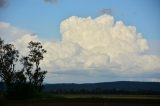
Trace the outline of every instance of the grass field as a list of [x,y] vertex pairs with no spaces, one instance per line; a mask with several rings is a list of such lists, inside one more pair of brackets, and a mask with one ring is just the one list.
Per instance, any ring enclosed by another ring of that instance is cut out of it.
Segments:
[[76,98],[79,99],[77,98],[82,99],[92,98],[107,99],[155,99],[160,100],[160,95],[112,95],[98,94],[62,94],[58,95],[59,94],[55,95],[52,95],[54,96],[50,98],[63,98],[72,99]]
[[37,98],[36,99],[26,100],[5,100],[0,102],[1,103],[0,106],[159,106],[160,104],[160,96],[152,95],[109,95],[87,94],[67,94],[59,95],[47,94],[43,97]]

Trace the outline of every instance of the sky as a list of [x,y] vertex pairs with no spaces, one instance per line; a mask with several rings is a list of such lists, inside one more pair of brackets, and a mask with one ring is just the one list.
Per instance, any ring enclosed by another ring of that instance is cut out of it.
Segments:
[[27,43],[31,40],[40,41],[48,51],[42,64],[41,64],[43,68],[48,70],[48,73],[45,82],[50,83],[63,83],[68,82],[73,83],[96,82],[116,81],[123,80],[153,81],[160,81],[160,31],[160,11],[160,0],[0,0],[0,36],[7,42],[13,43],[20,51],[22,55],[26,55],[27,47],[26,49]]

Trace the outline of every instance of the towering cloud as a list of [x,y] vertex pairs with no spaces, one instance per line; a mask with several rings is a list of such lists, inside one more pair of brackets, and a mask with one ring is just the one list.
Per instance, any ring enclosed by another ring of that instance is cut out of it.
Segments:
[[[142,34],[137,32],[135,26],[127,26],[121,21],[115,21],[113,17],[109,15],[103,15],[93,19],[90,17],[86,18],[76,17],[78,16],[73,16],[67,19],[62,22],[60,27],[60,31],[62,35],[62,38],[60,42],[49,42],[38,38],[38,36],[31,36],[30,34],[26,34],[18,38],[13,43],[21,50],[22,54],[26,53],[25,47],[30,40],[38,41],[42,42],[44,46],[48,51],[43,62],[42,66],[48,69],[50,73],[55,73],[55,75],[65,73],[79,73],[74,75],[78,75],[78,74],[95,76],[96,75],[113,75],[125,77],[132,76],[144,75],[147,73],[159,73],[160,67],[159,62],[160,64],[160,57],[155,55],[147,54],[149,48],[147,40],[142,36]],[[9,25],[1,23],[0,29]],[[62,78],[65,79],[66,76]]]

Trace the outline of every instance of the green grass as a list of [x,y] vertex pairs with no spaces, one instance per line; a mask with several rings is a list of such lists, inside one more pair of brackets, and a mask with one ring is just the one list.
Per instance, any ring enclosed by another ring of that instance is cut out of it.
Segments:
[[[140,99],[144,100],[142,99],[156,100],[160,100],[160,95],[117,95],[101,94],[56,94],[43,92],[39,94],[35,97],[37,98],[33,98],[30,100],[50,100],[54,99],[52,100],[59,99],[93,99],[91,98],[97,99],[95,98],[100,99]],[[1,93],[0,98],[0,100],[4,100],[4,97]]]
[[89,99],[93,98],[106,99],[156,99],[160,100],[160,95],[115,95],[99,94],[57,94],[47,93],[43,93],[38,96],[40,98],[35,98],[37,99],[63,99],[61,98],[66,99],[79,99],[77,98],[82,99]]
[[[5,100],[0,101],[3,105],[4,106],[20,106],[24,104],[26,106],[63,106],[84,106],[89,106],[87,105],[94,106],[131,106],[159,106],[160,102],[157,101],[160,101],[160,95],[116,95],[98,94],[60,94],[46,93],[44,92],[37,95],[38,97],[27,100],[9,100],[3,101]],[[2,96],[1,100],[3,98]],[[148,101],[150,102],[145,102]]]
[[91,95],[83,94],[68,94],[64,95],[59,95],[59,97],[68,98],[68,99],[71,98],[95,98],[110,99],[160,99],[160,96],[150,95],[101,95],[95,94],[97,95],[93,95],[89,94]]

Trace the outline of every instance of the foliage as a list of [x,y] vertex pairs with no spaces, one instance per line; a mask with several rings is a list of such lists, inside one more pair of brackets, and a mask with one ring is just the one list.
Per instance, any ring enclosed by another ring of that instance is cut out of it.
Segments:
[[7,87],[12,83],[16,82],[15,81],[15,77],[16,73],[17,73],[15,69],[15,65],[18,60],[19,54],[18,49],[17,51],[14,47],[14,45],[10,44],[4,44],[4,41],[0,39],[0,76],[5,83]]
[[[39,65],[40,65],[40,61],[43,60],[44,57],[43,56],[44,53],[46,53],[46,50],[43,49],[43,47],[40,42],[31,42],[33,41],[30,42],[28,47],[30,51],[28,56],[24,57],[21,60],[22,65],[23,63],[23,69],[21,70],[25,71],[25,73],[29,81],[29,84],[30,82],[33,86],[34,84],[34,87],[40,91],[41,91],[42,87],[42,84],[45,77],[45,73],[46,75],[47,71],[42,71]],[[35,68],[33,72],[33,70],[34,66]]]
[[[43,47],[40,42],[32,42],[34,41],[29,42],[28,49],[29,47],[29,52],[28,56],[23,56],[20,60],[19,58],[19,54],[18,50],[15,49],[14,45],[10,44],[5,44],[3,40],[0,37],[0,77],[5,84],[6,86],[6,94],[8,98],[13,99],[23,99],[30,98],[34,96],[39,92],[42,90],[43,85],[43,81],[47,72],[48,71],[45,71],[41,70],[40,65],[40,61],[43,60],[44,56],[43,56],[46,51]],[[18,70],[14,67],[16,66],[18,61],[20,61],[23,67],[22,69]]]

